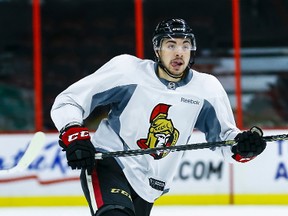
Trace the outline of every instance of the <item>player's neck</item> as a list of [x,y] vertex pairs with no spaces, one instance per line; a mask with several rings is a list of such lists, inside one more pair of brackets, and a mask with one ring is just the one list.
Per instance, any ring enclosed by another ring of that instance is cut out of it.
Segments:
[[160,67],[158,67],[158,76],[161,78],[171,82],[176,82],[180,81],[182,77],[173,77],[171,76]]

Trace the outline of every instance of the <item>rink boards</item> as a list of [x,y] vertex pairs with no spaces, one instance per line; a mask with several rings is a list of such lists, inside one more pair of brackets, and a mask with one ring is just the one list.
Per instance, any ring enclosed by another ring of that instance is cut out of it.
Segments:
[[[186,151],[176,174],[173,186],[169,194],[162,197],[155,203],[159,205],[169,205],[182,204],[193,205],[218,204],[222,205],[229,204],[288,204],[288,145],[287,141],[275,141],[268,144],[264,153],[249,163],[233,165],[226,163],[220,156],[209,150]],[[79,171],[74,171],[70,170],[66,163],[65,155],[58,146],[58,134],[47,134],[46,143],[40,153],[26,171],[18,173],[5,175],[0,176],[0,206],[41,206],[86,205],[79,182]],[[33,134],[2,134],[0,137],[0,169],[5,169],[14,166],[21,157]],[[203,134],[195,132],[192,142],[205,142]],[[268,130],[263,132],[266,135],[283,134],[288,132],[284,130]]]

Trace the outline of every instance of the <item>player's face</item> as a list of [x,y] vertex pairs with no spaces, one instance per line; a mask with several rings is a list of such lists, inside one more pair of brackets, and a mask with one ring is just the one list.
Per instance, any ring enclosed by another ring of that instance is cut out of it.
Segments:
[[168,69],[170,73],[177,76],[183,74],[184,70],[185,70],[189,63],[191,52],[192,47],[191,42],[189,38],[164,38],[163,40],[160,48],[158,54],[160,57],[163,65]]

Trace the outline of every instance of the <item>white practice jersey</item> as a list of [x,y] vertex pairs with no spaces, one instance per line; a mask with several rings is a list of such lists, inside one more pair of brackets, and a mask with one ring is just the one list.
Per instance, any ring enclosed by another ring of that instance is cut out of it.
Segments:
[[[233,115],[227,95],[219,81],[213,76],[190,69],[183,79],[178,83],[169,82],[158,77],[156,73],[156,63],[150,60],[144,60],[128,55],[121,55],[112,59],[94,73],[73,84],[57,96],[51,111],[51,116],[58,130],[71,122],[78,122],[82,123],[97,106],[111,104],[111,110],[107,119],[102,120],[91,141],[99,151],[115,151],[131,149],[144,149],[162,146],[185,145],[193,135],[193,130],[197,129],[203,132],[208,142],[232,139],[241,131],[236,127]],[[122,168],[125,175],[135,191],[144,199],[149,202],[153,202],[160,196],[169,190],[175,173],[182,156],[183,152],[159,152],[155,154],[116,158]],[[223,154],[224,158],[232,162],[230,146],[213,149]]]

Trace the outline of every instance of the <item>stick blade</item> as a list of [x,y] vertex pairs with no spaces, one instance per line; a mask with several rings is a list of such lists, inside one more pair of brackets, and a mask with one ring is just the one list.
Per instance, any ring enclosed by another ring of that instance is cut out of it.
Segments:
[[39,131],[35,133],[22,157],[19,161],[17,165],[15,167],[5,170],[0,170],[0,174],[4,174],[11,173],[20,172],[24,170],[29,166],[39,153],[45,143],[45,138],[46,138],[44,133]]

